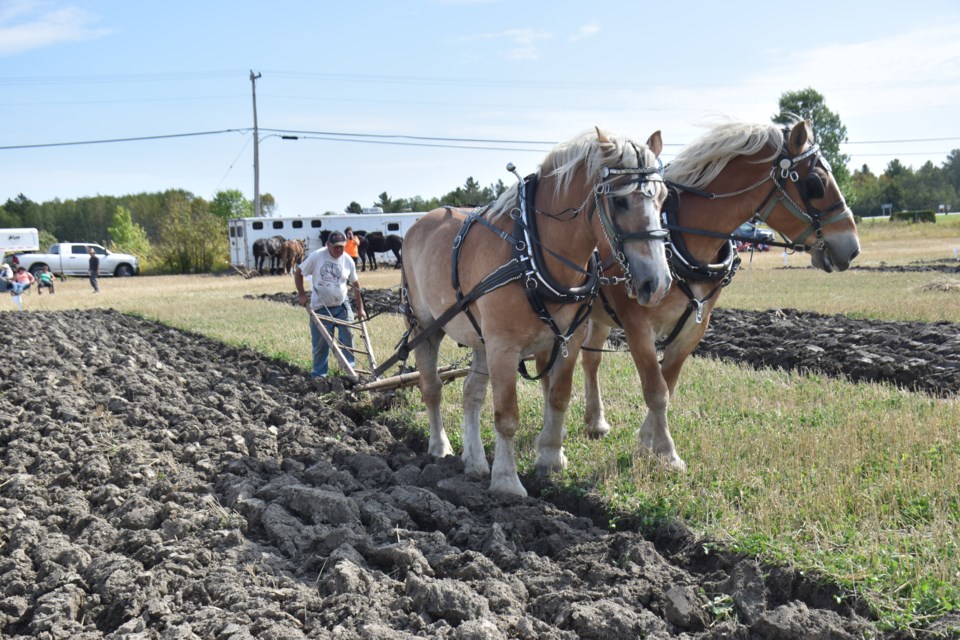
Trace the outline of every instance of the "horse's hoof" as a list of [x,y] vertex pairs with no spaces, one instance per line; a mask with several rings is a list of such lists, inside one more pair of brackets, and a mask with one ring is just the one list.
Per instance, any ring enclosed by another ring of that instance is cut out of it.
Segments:
[[494,493],[500,493],[525,498],[528,496],[527,492],[518,479],[514,480],[491,480],[489,490]]
[[678,473],[682,473],[686,472],[687,465],[680,457],[676,457],[668,460],[664,460],[664,465],[668,471]]
[[482,462],[475,462],[464,460],[465,465],[464,472],[468,477],[482,479],[490,476],[490,467],[484,458]]
[[595,425],[588,425],[585,430],[587,437],[594,440],[600,439],[608,435],[611,430],[611,427],[605,420]]
[[429,455],[438,458],[442,458],[454,455],[452,447],[448,444],[445,446],[441,445],[437,446],[429,446],[428,451]]
[[535,465],[535,475],[540,478],[544,478],[554,473],[561,472],[564,468],[551,465]]

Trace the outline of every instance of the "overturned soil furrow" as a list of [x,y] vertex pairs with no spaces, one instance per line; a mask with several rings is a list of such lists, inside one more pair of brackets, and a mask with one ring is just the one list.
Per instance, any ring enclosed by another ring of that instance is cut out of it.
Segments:
[[17,373],[0,381],[0,631],[3,638],[365,638],[552,639],[902,637],[877,633],[863,604],[827,584],[785,567],[768,567],[698,540],[680,524],[664,524],[650,540],[632,530],[612,532],[596,525],[603,507],[525,477],[526,486],[552,499],[503,497],[488,492],[485,482],[466,478],[458,459],[434,460],[419,437],[378,418],[375,408],[322,392],[303,372],[255,353],[115,312],[96,310],[17,314],[18,332],[0,335],[0,346]]

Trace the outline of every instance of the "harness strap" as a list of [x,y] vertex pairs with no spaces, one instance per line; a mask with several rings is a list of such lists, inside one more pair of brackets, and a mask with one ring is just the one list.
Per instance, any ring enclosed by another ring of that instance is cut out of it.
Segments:
[[474,301],[483,295],[521,278],[523,270],[518,262],[514,259],[492,271],[470,291],[460,298],[429,325],[425,327],[410,340],[409,333],[403,336],[396,352],[373,371],[373,376],[377,377],[381,375],[396,363],[407,359],[411,351],[445,325]]

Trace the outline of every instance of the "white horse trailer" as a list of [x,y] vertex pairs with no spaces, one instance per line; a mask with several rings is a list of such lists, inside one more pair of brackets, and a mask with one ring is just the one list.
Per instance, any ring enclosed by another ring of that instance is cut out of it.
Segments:
[[323,247],[320,237],[322,231],[343,231],[349,226],[355,231],[364,231],[368,232],[381,231],[386,235],[395,234],[403,237],[412,225],[423,216],[425,212],[412,213],[380,213],[331,215],[312,217],[255,217],[231,219],[228,224],[231,265],[239,268],[250,269],[255,268],[255,257],[253,253],[253,245],[257,240],[280,236],[287,240],[303,240],[306,244],[306,252],[310,252]]

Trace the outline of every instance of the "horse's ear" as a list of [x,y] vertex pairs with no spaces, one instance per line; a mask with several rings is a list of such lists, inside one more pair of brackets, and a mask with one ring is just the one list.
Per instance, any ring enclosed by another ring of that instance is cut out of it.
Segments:
[[599,127],[595,126],[595,129],[597,133],[598,138],[598,142],[602,145],[609,144],[611,143],[608,137],[601,131]]
[[651,151],[658,157],[662,151],[663,147],[663,144],[660,130],[657,130],[649,137],[646,144]]
[[789,134],[788,147],[788,151],[791,156],[797,156],[801,154],[807,143],[813,139],[812,122],[807,119],[796,123]]

